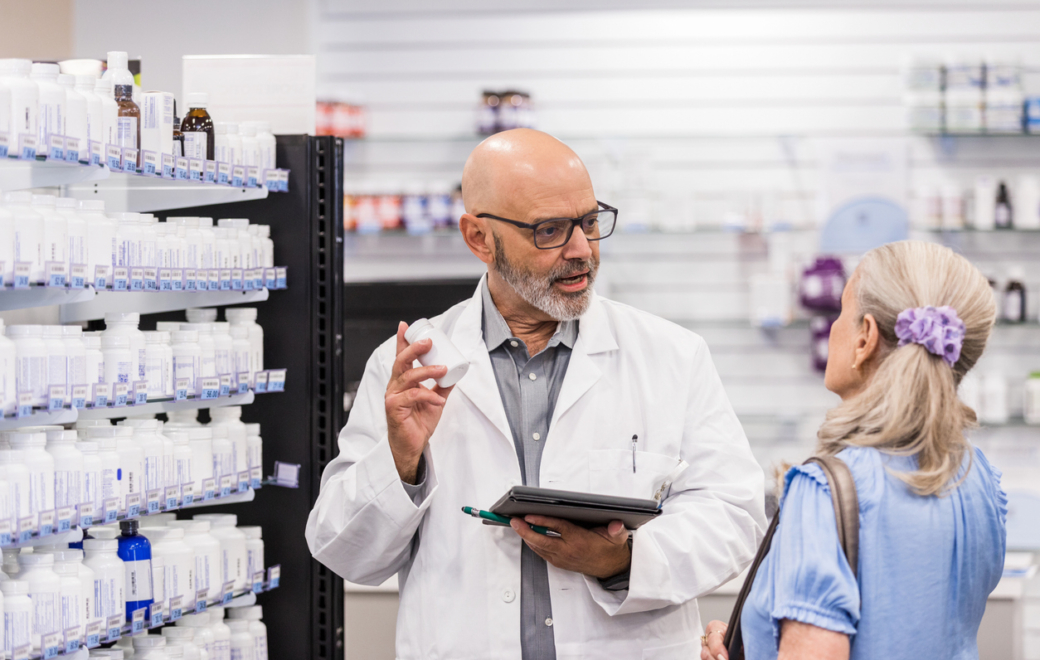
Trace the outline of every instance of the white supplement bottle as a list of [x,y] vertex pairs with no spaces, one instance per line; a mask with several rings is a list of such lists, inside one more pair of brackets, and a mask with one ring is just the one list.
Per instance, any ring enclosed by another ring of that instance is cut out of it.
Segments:
[[152,554],[153,562],[160,559],[163,563],[165,592],[167,613],[169,612],[169,600],[180,596],[182,609],[186,611],[192,610],[195,602],[195,550],[184,542],[185,530],[180,527],[145,527],[141,528],[140,533],[147,537],[152,545]]
[[137,636],[132,638],[132,643],[134,652],[132,657],[136,660],[167,660],[168,658],[165,652],[166,642],[166,638],[160,635],[152,634],[146,634]]
[[258,573],[264,574],[265,569],[264,544],[262,537],[262,528],[258,526],[244,526],[237,529],[246,537],[246,571],[247,583],[251,585],[254,580],[254,576]]
[[118,127],[119,107],[114,97],[114,87],[112,81],[101,78],[96,81],[95,88],[95,93],[101,101],[102,123],[102,144],[118,144],[118,137],[117,133]]
[[231,656],[231,630],[224,622],[224,607],[214,607],[209,609],[210,621],[210,628],[213,632],[214,636],[214,653],[210,655],[217,660],[230,660]]
[[194,520],[208,520],[211,525],[211,534],[221,543],[221,583],[234,582],[234,591],[242,591],[249,582],[247,575],[247,564],[248,560],[245,535],[237,529],[237,514],[200,514],[193,517]]
[[43,553],[19,554],[20,573],[18,579],[29,583],[28,595],[32,603],[31,642],[34,652],[39,652],[42,647],[42,636],[60,631],[60,612],[59,608],[61,580],[53,570],[54,556]]
[[[141,229],[138,220],[139,214],[125,212],[113,214],[117,222],[116,236],[117,252],[117,265],[129,268],[142,266],[140,255]],[[106,329],[108,324],[106,320]]]
[[0,590],[3,594],[4,646],[4,654],[6,658],[13,658],[13,649],[30,644],[32,635],[33,603],[28,595],[29,589],[28,582],[18,579],[11,579],[0,582]]
[[100,512],[103,504],[101,494],[101,480],[102,468],[98,443],[92,440],[82,440],[76,444],[83,457],[80,502],[92,504],[96,515]]
[[[170,523],[170,527],[182,528],[185,532],[184,543],[193,549],[195,560],[195,582],[193,594],[198,591],[205,589],[208,601],[217,600],[222,590],[220,578],[221,547],[219,541],[210,534],[210,523],[206,521],[177,520]],[[194,594],[190,602],[194,603]]]
[[119,495],[122,504],[130,494],[140,494],[144,504],[144,495],[145,455],[144,448],[140,446],[134,437],[134,427],[116,426],[116,450],[119,455]]
[[[93,615],[94,607],[94,571],[87,566],[83,564],[84,554],[82,550],[58,546],[54,546],[46,550],[55,557],[54,570],[64,582],[66,570],[79,581],[80,593],[78,617],[81,635],[86,625],[95,619]],[[66,591],[63,585],[62,594]]]
[[80,202],[80,211],[87,228],[87,280],[91,283],[95,282],[96,266],[106,266],[109,270],[106,285],[110,287],[112,275],[111,268],[115,266],[116,247],[115,242],[116,222],[104,214],[105,202],[101,200],[86,200]]
[[263,611],[261,606],[258,605],[246,607],[236,608],[229,609],[228,614],[230,620],[244,620],[249,621],[249,630],[254,639],[254,643],[256,652],[255,656],[255,660],[268,660],[267,647],[267,630],[266,626],[262,621]]
[[87,376],[86,363],[86,347],[82,338],[82,327],[77,325],[61,326],[63,340],[67,355],[67,381],[69,388],[78,385],[88,384],[89,380]]
[[212,323],[217,320],[218,308],[190,308],[185,310],[185,314],[187,322],[192,323]]
[[209,324],[212,329],[212,335],[214,343],[215,366],[217,375],[227,375],[232,376],[235,372],[235,366],[233,360],[233,349],[234,341],[229,332],[230,325],[226,322],[213,322]]
[[22,460],[29,473],[29,515],[37,515],[41,512],[54,510],[55,476],[55,460],[45,451],[46,435],[44,431],[24,430],[8,433],[6,437],[13,450],[22,452]]
[[227,122],[214,122],[214,159],[218,162],[231,163],[231,157],[227,132]]
[[229,629],[231,633],[230,640],[230,654],[231,660],[254,660],[256,656],[255,640],[250,629],[250,623],[248,620],[230,619],[225,624]]
[[229,335],[232,340],[232,355],[231,359],[236,381],[239,373],[244,373],[248,374],[248,378],[249,386],[252,387],[255,375],[251,368],[251,364],[253,356],[252,347],[249,337],[249,328],[244,325],[229,325]]
[[43,326],[33,325],[15,325],[6,327],[6,335],[15,343],[16,357],[16,389],[18,393],[31,392],[33,406],[42,407],[46,403],[48,379],[48,355],[47,346],[43,338]]
[[258,230],[264,244],[263,255],[263,263],[258,265],[268,268],[274,267],[274,243],[270,236],[271,228],[269,225],[258,225]]
[[12,153],[16,151],[18,136],[23,135],[35,136],[37,132],[39,107],[39,88],[35,81],[27,79],[33,63],[29,60],[19,59],[5,59],[0,61],[0,83],[11,91],[11,126],[10,130],[14,144],[10,145]]
[[270,122],[264,121],[256,121],[257,131],[257,138],[260,156],[259,165],[260,169],[274,169],[276,166],[276,139],[271,130]]
[[157,331],[143,332],[145,339],[145,364],[144,373],[148,389],[148,400],[154,400],[166,397],[166,387],[169,376],[167,369],[166,353],[163,333]]
[[54,461],[55,471],[55,507],[65,507],[78,505],[81,501],[83,489],[83,477],[84,457],[77,443],[78,431],[59,429],[47,430],[45,449]]
[[9,547],[2,550],[3,556],[3,574],[9,577],[7,579],[17,579],[21,569],[18,560],[21,550],[20,548],[11,548]]
[[104,317],[106,328],[102,336],[127,336],[130,340],[130,350],[132,362],[130,374],[131,383],[144,380],[143,363],[145,348],[144,334],[138,329],[140,318],[140,314],[136,312],[107,312]]
[[174,449],[174,468],[171,485],[175,485],[187,488],[194,488],[192,466],[193,454],[189,439],[189,434],[186,429],[164,427],[163,434],[172,441]]
[[192,427],[195,428],[202,428],[203,426],[198,420],[198,410],[176,410],[166,414],[169,420],[166,424],[167,427],[186,428]]
[[208,613],[186,615],[176,622],[176,627],[183,628],[188,628],[194,631],[193,643],[201,650],[207,653],[208,660],[214,660],[214,651],[213,647],[215,640],[212,630],[210,628],[210,621]]
[[48,353],[48,386],[59,386],[63,388],[67,397],[68,391],[68,354],[66,345],[64,341],[64,332],[62,326],[54,325],[43,326],[43,337]]
[[216,355],[215,344],[212,332],[212,325],[208,323],[185,323],[181,325],[181,331],[193,331],[197,333],[200,352],[199,372],[196,377],[201,378],[214,377],[218,375],[216,371]]
[[182,645],[185,660],[200,660],[201,657],[200,652],[202,648],[199,641],[196,637],[196,628],[180,626],[167,626],[162,629],[161,634],[168,639],[168,645],[173,644],[178,644]]
[[226,122],[226,128],[228,147],[228,154],[229,162],[233,165],[244,165],[243,158],[243,143],[239,128],[238,122]]
[[216,238],[213,227],[213,219],[208,217],[198,217],[197,221],[201,238],[199,257],[200,267],[208,270],[215,268],[214,261],[214,245]]
[[15,222],[13,214],[0,202],[0,259],[3,263],[0,266],[0,272],[3,276],[5,281],[13,281],[13,273],[15,257],[15,249],[14,245],[15,237]]
[[12,121],[12,90],[4,84],[3,73],[4,64],[0,60],[0,132],[8,135],[11,133]]
[[3,415],[12,415],[15,411],[17,400],[17,350],[14,342],[5,335],[3,319],[0,319],[0,409]]
[[109,539],[92,538],[83,541],[85,557],[84,562],[94,573],[94,586],[93,591],[95,598],[94,619],[106,619],[113,615],[125,616],[125,570],[122,560],[117,556],[118,542],[115,538]]
[[99,490],[102,506],[107,498],[120,498],[120,456],[117,450],[116,431],[115,427],[94,427],[88,431],[88,437],[97,442],[99,450],[98,455],[101,465]]
[[[105,382],[105,367],[104,358],[101,348],[101,338],[99,334],[90,334],[82,337],[85,348],[85,368],[86,384],[91,385]],[[87,391],[88,396],[92,396],[92,390]]]
[[213,477],[217,482],[218,491],[221,477],[228,475],[232,476],[232,483],[235,483],[234,472],[233,446],[230,440],[227,427],[221,426],[209,426],[212,439],[213,465]]
[[132,429],[131,443],[143,454],[143,480],[138,491],[143,495],[151,490],[161,489],[166,485],[164,481],[164,444],[163,439],[159,432],[161,421],[154,419],[127,419],[119,424]]
[[250,370],[252,374],[264,370],[264,336],[262,327],[257,322],[257,308],[240,307],[225,309],[225,319],[233,325],[241,325],[248,328],[251,348]]
[[263,469],[263,444],[260,427],[259,423],[246,424],[248,466],[250,469],[257,468]]
[[126,336],[101,336],[101,351],[103,356],[104,372],[104,382],[109,384],[122,383],[130,383],[133,366],[133,357],[131,351],[131,339]]
[[4,197],[7,210],[12,214],[14,223],[14,262],[23,262],[31,264],[29,278],[30,283],[38,283],[44,281],[43,244],[43,232],[44,226],[43,217],[37,210],[32,207],[32,193],[25,191],[8,192]]
[[43,263],[58,262],[66,265],[65,271],[68,275],[67,262],[68,223],[66,217],[58,212],[55,205],[57,198],[52,195],[38,195],[34,194],[32,198],[32,208],[43,217],[43,235],[41,247]]
[[[86,160],[88,132],[88,116],[87,99],[76,88],[76,76],[60,73],[57,77],[57,83],[65,90],[66,100],[65,136],[77,139],[76,145],[78,153],[77,160]],[[70,145],[66,143],[66,149],[70,149]]]
[[79,211],[79,199],[63,197],[57,199],[55,203],[55,210],[65,218],[66,227],[68,240],[66,246],[67,261],[70,266],[70,278],[72,265],[86,265],[88,261],[87,252],[87,239],[86,224]]
[[[93,75],[75,75],[75,89],[85,98],[87,121],[87,140],[103,144],[103,107],[101,98],[95,92],[97,81]],[[89,148],[88,143],[84,142],[80,144],[81,154],[80,160],[87,161]]]
[[439,387],[446,388],[455,385],[468,371],[469,363],[462,354],[442,331],[434,326],[428,319],[423,318],[414,322],[405,332],[405,340],[410,344],[425,339],[432,340],[432,347],[428,352],[418,357],[418,361],[424,366],[439,365],[447,366],[448,372],[436,381]]
[[214,408],[210,409],[211,426],[225,426],[232,445],[232,469],[235,474],[249,470],[247,433],[246,426],[241,420],[242,406],[226,406],[228,407]]
[[152,594],[153,602],[160,604],[165,615],[169,610],[169,596],[166,590],[165,563],[165,558],[156,556],[153,551],[151,556],[152,584]]
[[80,571],[82,567],[82,551],[78,549],[56,549],[49,554],[54,558],[53,571],[60,579],[58,609],[60,629],[62,633],[70,628],[77,628],[81,638],[85,633],[85,597]]
[[13,529],[17,529],[17,521],[30,515],[30,476],[28,468],[24,465],[24,451],[0,447],[0,474],[7,483],[8,493],[7,502]]
[[193,330],[180,330],[171,333],[171,347],[173,355],[174,377],[175,382],[181,380],[187,380],[189,392],[195,390],[197,377],[201,377],[201,349],[199,345],[198,332]]
[[60,72],[60,67],[56,64],[34,62],[31,68],[30,79],[36,82],[39,88],[39,120],[37,130],[37,154],[46,153],[46,139],[48,135],[65,135],[66,90],[57,83],[57,77]]
[[252,122],[242,122],[239,127],[239,131],[242,143],[242,164],[247,167],[259,167],[259,159],[260,155],[259,144],[256,135],[256,125]]

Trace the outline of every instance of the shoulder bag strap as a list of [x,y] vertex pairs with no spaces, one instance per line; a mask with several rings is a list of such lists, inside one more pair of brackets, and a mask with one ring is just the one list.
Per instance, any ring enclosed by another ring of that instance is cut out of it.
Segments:
[[[842,460],[834,457],[813,457],[804,462],[818,464],[826,475],[836,516],[838,537],[854,576],[857,575],[858,563],[859,523],[858,497],[856,492],[855,483],[847,466]],[[748,575],[738,595],[724,638],[724,645],[728,651],[730,660],[744,660],[744,650],[741,631],[741,619],[742,611],[760,565],[769,551],[780,517],[779,509],[772,520],[749,570]]]

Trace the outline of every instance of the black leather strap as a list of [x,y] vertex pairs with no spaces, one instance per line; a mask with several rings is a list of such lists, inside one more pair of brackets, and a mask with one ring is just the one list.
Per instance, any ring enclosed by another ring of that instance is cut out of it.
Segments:
[[[858,575],[859,521],[858,498],[853,477],[846,464],[836,457],[811,457],[804,464],[814,463],[821,467],[827,479],[835,512],[839,540],[854,576]],[[769,551],[782,512],[778,509],[769,526],[739,593],[723,641],[728,651],[730,660],[744,660],[744,648],[742,639],[741,618],[743,608],[759,568]]]

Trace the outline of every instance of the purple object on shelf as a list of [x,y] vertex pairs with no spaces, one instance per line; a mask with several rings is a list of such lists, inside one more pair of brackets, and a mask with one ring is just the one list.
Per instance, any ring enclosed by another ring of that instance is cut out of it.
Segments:
[[845,271],[839,258],[823,256],[817,258],[815,263],[803,272],[800,287],[800,301],[803,306],[811,310],[823,312],[841,312],[841,297],[846,281]]
[[828,346],[830,330],[837,316],[813,316],[810,321],[811,345],[812,360],[813,368],[821,373],[826,371],[828,356]]

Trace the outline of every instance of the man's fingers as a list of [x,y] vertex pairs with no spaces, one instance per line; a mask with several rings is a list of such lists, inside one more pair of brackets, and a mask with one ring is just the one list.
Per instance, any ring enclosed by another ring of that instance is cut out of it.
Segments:
[[455,386],[453,385],[450,387],[444,388],[434,385],[433,391],[447,400],[448,395],[452,392]]
[[443,398],[431,391],[423,387],[419,387],[392,394],[387,397],[386,401],[389,407],[409,408],[418,403],[424,403],[435,406],[442,406],[446,402]]
[[433,365],[406,370],[395,380],[391,381],[389,389],[391,393],[400,392],[417,387],[421,383],[427,380],[439,378],[445,375],[447,371],[447,367],[443,365]]
[[556,518],[536,515],[529,515],[524,517],[524,521],[530,525],[535,525],[542,526],[557,532],[563,535],[582,529],[570,522],[565,520]]
[[556,544],[562,542],[558,539],[553,539],[535,532],[530,527],[527,523],[517,518],[513,518],[510,523],[512,528],[530,547],[541,555],[541,552],[549,552]]
[[422,339],[410,345],[406,345],[402,348],[399,343],[403,340],[403,334],[399,334],[398,352],[395,359],[391,375],[391,381],[397,378],[411,367],[420,355],[427,353],[432,348],[432,342],[428,339]]
[[399,324],[396,337],[396,354],[400,354],[408,345],[404,335],[409,325],[402,321]]

